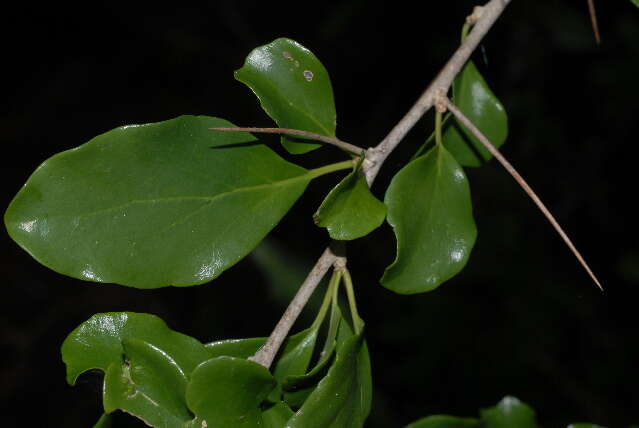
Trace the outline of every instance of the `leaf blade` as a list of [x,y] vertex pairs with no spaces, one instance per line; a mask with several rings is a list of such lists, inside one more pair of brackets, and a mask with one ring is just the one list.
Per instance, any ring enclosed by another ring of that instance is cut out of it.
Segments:
[[451,154],[443,147],[435,146],[426,154],[412,161],[396,174],[386,192],[385,201],[388,211],[387,220],[394,230],[397,241],[397,253],[395,261],[386,269],[381,281],[383,286],[400,294],[409,294],[431,291],[456,274],[465,266],[476,238],[476,230],[473,218],[469,187],[464,173]]
[[[300,44],[290,39],[279,38],[268,44],[254,49],[247,57],[243,66],[235,72],[235,78],[249,87],[257,96],[263,109],[280,127],[308,131],[335,138],[336,114],[331,83],[327,71],[318,59],[310,51]],[[300,142],[304,140],[282,136],[282,143],[289,152],[295,154],[305,153],[321,146],[319,144]]]
[[282,159],[269,148],[252,143],[256,140],[247,133],[214,133],[207,128],[230,124],[218,118],[183,116],[166,122],[117,128],[93,139],[80,147],[56,155],[43,163],[32,175],[11,203],[5,215],[5,223],[12,238],[40,262],[58,272],[84,280],[115,283],[142,288],[156,288],[170,285],[183,286],[199,284],[209,281],[247,255],[278,222],[304,190],[311,178],[304,169]]

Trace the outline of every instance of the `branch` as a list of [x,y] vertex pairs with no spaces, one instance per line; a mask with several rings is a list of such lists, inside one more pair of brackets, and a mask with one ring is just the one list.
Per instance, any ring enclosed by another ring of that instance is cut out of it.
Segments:
[[442,97],[439,101],[481,142],[511,175],[533,201],[558,233],[597,286],[603,291],[602,286],[581,255],[557,221],[537,195],[517,171],[489,140],[480,131],[448,98]]
[[380,144],[373,148],[369,149],[366,157],[374,165],[365,171],[369,186],[373,182],[378,173],[381,166],[388,156],[416,123],[432,106],[436,95],[447,93],[455,78],[485,35],[504,10],[511,0],[491,0],[480,9],[476,8],[471,15],[476,22],[472,30],[444,67],[413,106],[384,139]]
[[274,358],[288,334],[292,326],[301,312],[318,285],[330,267],[341,260],[338,249],[334,249],[329,246],[324,251],[300,287],[265,344],[249,359],[268,368],[271,366]]
[[343,150],[358,156],[362,155],[365,149],[359,147],[335,138],[325,136],[312,132],[294,129],[284,128],[270,128],[248,127],[216,127],[208,129],[212,130],[236,132],[270,133],[290,135],[303,137],[333,145]]
[[[413,106],[384,139],[376,146],[367,150],[363,170],[366,175],[369,186],[372,184],[385,160],[420,118],[433,106],[433,102],[437,95],[446,94],[456,76],[460,72],[472,53],[511,0],[491,0],[482,7],[473,9],[472,19],[474,27],[464,41]],[[271,334],[267,342],[250,360],[257,362],[269,368],[282,343],[319,282],[330,266],[338,260],[338,256],[333,253],[329,247],[324,252],[300,288]]]

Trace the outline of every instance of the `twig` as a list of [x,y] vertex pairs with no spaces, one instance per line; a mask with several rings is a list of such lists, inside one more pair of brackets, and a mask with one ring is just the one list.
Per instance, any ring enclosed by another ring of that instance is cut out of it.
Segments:
[[595,7],[594,0],[587,0],[588,4],[589,13],[595,38],[597,44],[600,44],[601,42],[600,34],[598,24],[597,16]]
[[357,146],[335,138],[325,136],[312,132],[294,129],[284,128],[271,128],[249,127],[214,127],[209,130],[236,132],[269,133],[290,135],[303,137],[333,145],[355,155],[359,156],[366,150]]
[[[472,30],[457,50],[413,106],[384,139],[376,147],[366,150],[366,161],[362,167],[370,187],[382,166],[388,156],[416,123],[432,106],[437,94],[445,94],[451,86],[453,81],[480,42],[511,0],[491,0],[483,6],[480,14]],[[263,365],[268,368],[271,364],[285,338],[296,319],[329,266],[337,260],[336,256],[327,248],[289,305],[284,314],[272,332],[266,344],[250,359]]]
[[564,241],[569,248],[597,286],[603,291],[603,288],[599,281],[591,270],[586,262],[557,221],[544,204],[532,189],[518,172],[498,150],[483,134],[448,98],[442,97],[441,101],[446,107],[491,153],[511,175],[534,202]]
[[366,157],[374,165],[365,171],[369,186],[374,181],[383,162],[421,117],[430,109],[437,94],[446,94],[455,78],[485,35],[504,10],[511,0],[491,0],[482,7],[480,16],[476,21],[472,30],[444,67],[413,106],[384,139],[380,144],[368,150]]
[[295,295],[265,344],[249,359],[268,368],[270,367],[276,354],[287,336],[292,326],[320,282],[330,267],[338,261],[341,257],[334,248],[327,247],[314,266],[300,287]]

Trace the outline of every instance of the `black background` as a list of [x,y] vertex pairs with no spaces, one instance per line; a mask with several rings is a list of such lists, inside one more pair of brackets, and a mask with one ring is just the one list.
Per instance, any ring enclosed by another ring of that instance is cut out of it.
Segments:
[[[423,295],[399,296],[379,286],[378,279],[394,256],[394,238],[388,225],[348,246],[362,316],[366,320],[375,386],[373,409],[367,427],[398,427],[427,414],[442,413],[471,416],[510,393],[534,406],[544,427],[560,427],[576,421],[590,421],[617,428],[639,422],[637,389],[639,349],[636,304],[639,270],[635,203],[639,59],[639,10],[628,1],[598,1],[602,46],[594,43],[585,1],[513,1],[474,57],[509,114],[511,132],[503,151],[549,205],[605,285],[605,294],[598,291],[532,203],[495,162],[469,172],[479,238],[466,270],[437,290]],[[72,7],[54,3],[5,7],[2,19],[3,72],[0,135],[2,146],[2,203],[5,208],[32,171],[45,159],[119,125],[160,121],[186,113],[221,116],[239,125],[271,125],[250,91],[232,78],[250,50],[283,35],[310,47],[330,72],[336,96],[339,137],[362,146],[376,145],[402,116],[455,49],[464,17],[472,11],[473,1],[421,2],[422,10],[407,2],[350,0],[341,2],[281,4],[274,2],[210,2],[207,6],[147,5],[135,2],[93,3]],[[0,396],[4,426],[90,427],[100,414],[100,377],[87,375],[74,388],[66,385],[58,346],[73,328],[96,312],[128,310],[158,314],[173,328],[202,340],[267,335],[303,276],[328,241],[324,231],[314,227],[310,217],[337,176],[319,178],[258,251],[206,286],[147,291],[87,283],[57,275],[35,262],[2,231],[0,341],[2,359]],[[373,189],[380,198],[391,177],[432,130],[431,113],[419,123],[385,165]],[[310,168],[344,157],[325,147],[294,160]],[[276,254],[285,268],[276,281],[263,267],[262,259]]]

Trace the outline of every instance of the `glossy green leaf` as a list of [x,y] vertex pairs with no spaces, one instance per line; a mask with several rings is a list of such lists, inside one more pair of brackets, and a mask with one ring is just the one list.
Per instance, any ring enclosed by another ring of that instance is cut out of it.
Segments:
[[527,405],[514,397],[507,396],[500,401],[495,407],[480,410],[482,428],[510,428],[514,427],[521,428],[538,428],[534,411]]
[[[268,44],[254,49],[248,56],[242,68],[235,72],[235,78],[250,87],[259,99],[262,107],[271,118],[281,127],[308,131],[335,138],[336,114],[332,88],[329,76],[325,68],[312,52],[293,40],[280,38]],[[304,140],[282,137],[282,144],[292,154],[304,153],[319,147],[319,144],[299,142]]]
[[123,341],[129,339],[136,339],[146,342],[170,356],[186,374],[190,373],[198,364],[210,357],[203,344],[195,339],[172,330],[159,318],[153,315],[127,312],[96,314],[83,323],[67,336],[62,345],[62,358],[67,368],[67,380],[70,384],[74,384],[78,376],[87,370],[98,369],[106,372],[111,364],[121,364],[124,353]]
[[103,414],[97,422],[93,427],[94,428],[112,428],[112,416],[109,414]]
[[[487,84],[472,61],[468,61],[453,83],[453,102],[464,114],[496,147],[502,146],[508,136],[508,125],[507,116],[504,108]],[[464,166],[479,166],[486,161],[490,160],[492,156],[488,150],[462,125],[452,118],[445,121],[442,136],[443,143],[459,163]]]
[[468,418],[462,418],[443,415],[434,415],[423,418],[406,426],[405,428],[478,428],[480,427],[478,419]]
[[267,339],[265,336],[260,338],[229,339],[212,342],[205,345],[206,348],[211,358],[221,356],[228,356],[246,359],[254,355],[261,346],[263,346]]
[[363,237],[381,225],[386,215],[386,206],[371,193],[363,173],[358,167],[332,189],[314,215],[314,222],[321,227],[326,227],[331,238],[337,240],[351,240]]
[[398,293],[407,294],[423,292],[433,290],[459,272],[466,263],[476,238],[476,228],[473,220],[469,186],[463,170],[448,151],[443,147],[435,146],[426,154],[412,161],[396,174],[386,192],[385,201],[388,211],[387,220],[394,230],[397,241],[397,254],[394,263],[387,268],[381,282],[385,287]]
[[192,372],[190,381],[186,390],[186,398],[189,408],[198,416],[205,420],[208,428],[225,428],[256,427],[262,424],[260,405],[277,383],[266,367],[244,359],[223,356],[211,359],[202,363]]
[[335,360],[327,374],[288,423],[287,428],[353,428],[362,427],[370,409],[372,394],[370,371],[370,362],[362,334],[352,335],[338,348]]
[[194,418],[187,408],[184,395],[186,390],[187,377],[182,368],[165,352],[147,342],[135,339],[123,339],[124,357],[120,362],[112,362],[106,371],[104,380],[103,401],[105,412],[110,412],[120,409],[143,420],[147,425],[160,428],[171,428],[181,426]]
[[99,136],[79,147],[56,155],[44,162],[32,175],[11,203],[5,215],[5,223],[12,238],[44,265],[69,276],[92,281],[111,282],[142,288],[155,288],[169,285],[186,286],[210,281],[250,252],[279,221],[305,189],[313,173],[285,161],[269,148],[256,143],[250,134],[214,132],[207,128],[233,125],[225,120],[200,116],[182,116],[175,119],[146,125],[121,127]]
[[262,412],[262,417],[264,425],[264,428],[285,428],[286,424],[290,418],[295,414],[284,402],[279,402],[267,409]]

